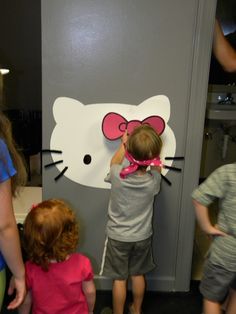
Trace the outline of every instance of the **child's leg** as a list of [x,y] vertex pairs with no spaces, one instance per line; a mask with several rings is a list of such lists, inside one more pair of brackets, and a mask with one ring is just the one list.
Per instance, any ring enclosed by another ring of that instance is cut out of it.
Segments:
[[127,284],[126,280],[114,280],[113,283],[113,287],[112,291],[113,297],[113,314],[123,314],[124,312],[124,307],[126,298],[127,288],[126,286]]
[[199,287],[200,291],[203,296],[203,300],[204,314],[219,314],[224,313],[223,311],[225,303],[222,304],[228,294],[231,285],[235,275],[234,272],[230,271],[219,265],[214,264],[208,259],[205,264],[203,270],[203,277]]
[[228,306],[229,300],[229,293],[228,295],[224,301],[221,305],[221,308],[223,311],[224,314]]
[[235,314],[236,312],[236,291],[232,289],[231,291],[230,289],[229,300],[227,304],[227,306],[226,313],[229,314]]
[[222,312],[220,303],[214,302],[206,299],[205,298],[203,302],[204,314],[221,314]]
[[139,275],[135,276],[131,276],[132,285],[133,303],[131,307],[132,313],[136,314],[140,314],[141,312],[142,304],[144,296],[145,290],[145,279],[143,275]]

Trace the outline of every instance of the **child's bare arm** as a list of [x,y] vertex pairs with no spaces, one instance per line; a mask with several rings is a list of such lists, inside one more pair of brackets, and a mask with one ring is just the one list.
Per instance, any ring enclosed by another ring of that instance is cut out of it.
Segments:
[[93,313],[95,303],[96,299],[96,290],[95,285],[93,280],[89,280],[91,281],[84,281],[82,284],[82,288],[86,298],[88,306],[89,313]]
[[31,293],[28,291],[25,298],[23,302],[18,309],[18,313],[21,314],[29,314],[31,313],[31,309],[32,303]]
[[119,147],[113,156],[111,160],[110,165],[111,167],[114,164],[122,164],[122,163],[124,159],[125,152],[125,148],[122,142]]
[[195,209],[196,218],[198,222],[200,227],[206,234],[214,236],[222,236],[226,235],[226,234],[218,229],[214,226],[212,224],[209,218],[208,207],[205,206],[200,203],[194,199],[193,202]]
[[235,72],[236,70],[236,50],[231,45],[225,37],[220,24],[218,20],[216,20],[215,23],[214,33],[213,44],[213,51],[215,55],[215,56],[224,69],[229,72]]
[[124,160],[125,152],[125,145],[127,141],[128,135],[127,136],[127,132],[126,130],[123,136],[122,135],[122,140],[120,145],[119,147],[113,156],[111,160],[110,165],[111,167],[114,164],[122,164],[123,160]]

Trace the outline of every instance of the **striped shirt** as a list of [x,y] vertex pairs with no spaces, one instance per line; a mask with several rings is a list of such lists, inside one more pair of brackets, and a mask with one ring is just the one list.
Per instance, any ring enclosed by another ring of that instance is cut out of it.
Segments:
[[216,236],[211,245],[209,252],[210,261],[214,264],[219,265],[230,271],[236,272],[236,163],[233,163],[222,166],[217,169],[196,189],[192,192],[192,197],[207,208],[214,200],[218,199],[219,209],[217,223],[219,229],[228,234],[225,236]]

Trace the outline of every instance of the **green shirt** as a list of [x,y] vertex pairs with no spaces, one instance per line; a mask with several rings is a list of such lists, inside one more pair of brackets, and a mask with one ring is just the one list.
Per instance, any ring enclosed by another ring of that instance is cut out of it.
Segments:
[[192,192],[192,197],[207,208],[215,199],[219,199],[219,211],[217,220],[217,224],[220,230],[228,234],[225,236],[216,236],[213,241],[210,248],[209,255],[210,261],[214,264],[222,266],[228,270],[235,272],[236,270],[236,163],[225,165],[217,169],[196,189]]

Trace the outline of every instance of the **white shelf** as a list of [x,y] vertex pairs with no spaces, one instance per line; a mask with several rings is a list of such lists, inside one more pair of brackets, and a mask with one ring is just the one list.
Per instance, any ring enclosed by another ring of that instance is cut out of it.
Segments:
[[212,103],[207,105],[206,116],[206,118],[210,119],[219,120],[236,120],[236,105],[217,104],[212,104]]

